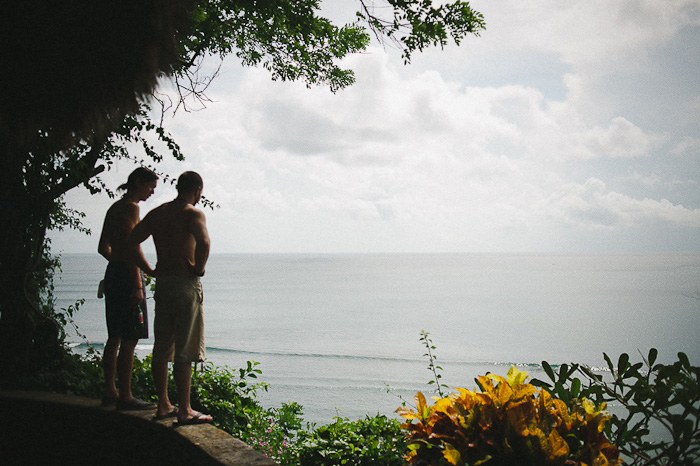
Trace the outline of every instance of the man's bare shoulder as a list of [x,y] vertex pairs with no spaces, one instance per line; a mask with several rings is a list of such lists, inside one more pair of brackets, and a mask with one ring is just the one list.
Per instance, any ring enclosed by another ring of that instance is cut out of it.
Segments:
[[185,210],[187,214],[193,217],[200,218],[205,217],[205,215],[203,211],[197,208],[190,204],[186,204]]
[[171,202],[166,202],[150,210],[146,216],[147,219],[149,217],[154,218],[158,218],[164,216],[169,209],[169,204],[170,206]]
[[200,225],[206,223],[206,217],[203,211],[189,204],[184,210],[184,214],[187,222],[191,227],[194,225]]
[[139,214],[139,208],[136,202],[120,199],[114,202],[107,212],[107,218],[120,218],[126,216],[128,217]]
[[147,213],[143,219],[138,223],[136,227],[141,231],[146,231],[152,233],[156,229],[158,224],[162,223],[162,217],[163,219],[162,210],[163,205],[153,209]]

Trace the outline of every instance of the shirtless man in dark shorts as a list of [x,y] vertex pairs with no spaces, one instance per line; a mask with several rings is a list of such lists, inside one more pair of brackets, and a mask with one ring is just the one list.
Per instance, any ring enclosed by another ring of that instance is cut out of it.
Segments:
[[[203,314],[203,298],[200,278],[204,273],[210,247],[204,213],[194,207],[201,198],[203,183],[198,173],[187,171],[179,177],[177,185],[178,194],[177,198],[154,209],[132,230],[128,240],[134,259],[144,261],[140,265],[147,270],[151,267],[138,251],[138,245],[152,235],[157,253],[155,300],[154,342],[152,371],[159,401],[156,414],[157,418],[177,415],[179,425],[212,422],[212,417],[193,410],[190,404],[190,391],[192,364],[204,360],[205,354]],[[178,390],[179,409],[173,406],[169,400],[167,386],[169,361],[173,361],[175,382]]]
[[[115,406],[119,409],[151,409],[153,405],[133,397],[131,389],[131,378],[133,366],[134,350],[139,339],[148,338],[148,323],[146,301],[144,295],[142,274],[137,265],[131,259],[127,244],[128,235],[140,219],[138,203],[145,200],[153,194],[158,178],[154,172],[141,166],[130,174],[126,183],[120,186],[117,190],[126,190],[124,196],[113,204],[106,214],[98,248],[98,252],[109,261],[105,275],[104,284],[108,338],[104,349],[103,360],[105,383],[105,391],[102,401],[103,406]],[[153,272],[149,267],[142,269],[149,274]],[[116,387],[117,375],[119,380],[119,391]],[[139,247],[138,255],[143,256]]]

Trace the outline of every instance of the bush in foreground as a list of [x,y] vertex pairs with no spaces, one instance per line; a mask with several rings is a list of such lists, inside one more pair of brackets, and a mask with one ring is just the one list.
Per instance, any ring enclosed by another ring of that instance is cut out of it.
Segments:
[[678,360],[671,364],[656,363],[658,351],[652,348],[641,362],[631,363],[628,354],[624,353],[618,358],[617,365],[604,353],[610,376],[604,377],[586,366],[577,364],[561,365],[557,374],[547,362],[541,363],[551,382],[533,380],[533,384],[540,386],[559,397],[569,405],[584,397],[592,399],[597,403],[613,403],[625,409],[621,416],[613,414],[609,423],[605,427],[605,434],[619,449],[626,464],[635,465],[700,465],[700,367],[691,365],[685,353],[677,353]]
[[335,422],[312,430],[299,431],[297,452],[295,456],[295,464],[310,466],[351,465],[356,466],[398,466],[406,464],[403,456],[406,451],[407,441],[398,421],[382,415],[352,421],[341,418],[336,418]]
[[[255,381],[261,372],[257,367],[258,363],[248,361],[245,367],[236,370],[207,363],[200,364],[193,374],[191,400],[194,408],[210,414],[214,417],[216,426],[239,438],[254,448],[284,465],[317,466],[347,465],[352,466],[389,466],[405,464],[406,440],[398,421],[381,415],[353,421],[337,417],[333,423],[318,427],[307,424],[303,429],[303,408],[293,401],[276,408],[262,407],[257,398],[258,394],[268,388],[268,384]],[[150,357],[135,367],[134,379],[152,384],[150,377],[145,371],[150,367]],[[154,393],[146,396],[155,400]],[[171,387],[174,397],[174,383]]]
[[[527,385],[524,372],[513,370],[507,379],[491,374],[477,378],[481,393],[460,389],[452,395],[444,396],[432,344],[426,332],[420,339],[427,345],[434,385],[440,397],[433,407],[428,406],[423,395],[417,395],[415,411],[402,406],[399,411],[407,420],[402,430],[399,421],[380,415],[354,421],[337,417],[333,423],[318,427],[307,424],[303,429],[303,408],[295,402],[275,408],[264,408],[256,398],[268,385],[256,380],[260,371],[254,361],[236,370],[207,363],[198,366],[193,376],[192,403],[195,408],[212,414],[218,426],[284,465],[346,465],[453,464],[466,465],[533,464],[616,464],[616,450],[627,465],[692,465],[700,463],[700,368],[691,365],[686,355],[680,352],[674,364],[656,364],[657,352],[653,348],[642,362],[631,363],[627,354],[621,354],[616,365],[604,354],[610,373],[603,376],[586,366],[562,364],[556,370],[545,361],[542,366],[550,381],[533,380]],[[103,384],[101,356],[93,351],[81,357],[66,350],[63,357],[47,361],[41,370],[19,377],[0,379],[0,388],[52,391],[96,398],[101,397]],[[132,387],[135,396],[156,401],[149,360],[135,358]],[[622,415],[605,413],[605,402],[619,407]],[[175,387],[171,379],[171,397],[175,399]]]
[[507,379],[493,374],[477,377],[480,392],[459,388],[457,393],[436,400],[434,406],[428,406],[422,392],[416,395],[417,411],[403,407],[397,411],[408,420],[403,426],[409,433],[411,452],[406,456],[410,465],[438,464],[467,465],[481,464],[498,465],[582,465],[587,464],[606,465],[619,464],[619,455],[616,447],[611,444],[602,432],[610,417],[604,410],[605,404],[598,405],[585,398],[569,406],[545,391],[525,382],[528,374],[511,367]]

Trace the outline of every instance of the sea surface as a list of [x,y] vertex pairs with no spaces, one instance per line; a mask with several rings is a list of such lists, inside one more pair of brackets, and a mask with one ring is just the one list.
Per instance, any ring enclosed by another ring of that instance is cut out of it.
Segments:
[[[604,370],[603,352],[615,360],[624,351],[637,361],[653,347],[659,350],[659,362],[673,362],[678,351],[686,352],[694,366],[700,364],[700,254],[589,255],[483,254],[220,254],[211,256],[203,282],[204,294],[207,358],[215,364],[237,368],[256,360],[263,374],[258,379],[269,383],[269,391],[262,396],[263,405],[274,407],[291,400],[303,404],[305,420],[319,424],[331,423],[335,415],[355,419],[379,413],[391,416],[403,400],[410,403],[417,390],[432,394],[426,349],[419,340],[421,330],[429,331],[442,372],[442,382],[451,387],[475,388],[474,377],[490,372],[505,375],[512,364],[538,378],[545,379],[540,363],[545,360],[553,364],[580,362]],[[66,308],[81,298],[85,300],[74,318],[81,336],[71,329],[68,335],[77,352],[85,352],[88,343],[101,352],[106,338],[103,301],[95,296],[107,262],[96,254],[62,254],[62,270],[54,283],[58,308]],[[137,351],[143,357],[151,352],[152,338],[140,342]],[[153,301],[149,298],[149,312],[153,312]]]

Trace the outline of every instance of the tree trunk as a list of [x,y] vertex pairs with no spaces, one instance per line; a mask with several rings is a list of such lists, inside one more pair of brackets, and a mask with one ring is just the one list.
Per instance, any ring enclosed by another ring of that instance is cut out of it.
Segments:
[[55,320],[41,310],[38,293],[29,293],[29,285],[43,251],[51,205],[40,199],[40,193],[24,185],[23,158],[17,155],[6,137],[0,146],[0,337],[0,372],[4,377],[35,370],[43,359],[53,357],[60,351],[59,328]]

